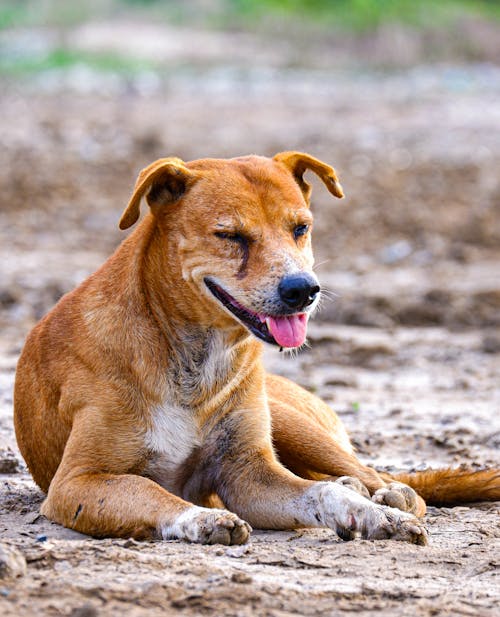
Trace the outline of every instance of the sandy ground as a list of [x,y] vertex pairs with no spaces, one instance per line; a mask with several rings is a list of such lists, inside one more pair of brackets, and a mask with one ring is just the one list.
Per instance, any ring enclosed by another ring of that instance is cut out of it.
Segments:
[[418,547],[388,541],[343,543],[330,530],[256,531],[245,547],[202,547],[179,542],[140,543],[129,540],[94,540],[52,524],[37,513],[43,496],[32,482],[17,451],[12,426],[12,387],[17,358],[27,331],[59,297],[96,268],[122,237],[115,227],[139,167],[161,155],[175,154],[187,159],[299,148],[335,164],[349,198],[333,204],[324,190],[315,184],[316,248],[319,278],[338,297],[325,303],[310,329],[310,347],[296,356],[266,352],[268,366],[322,395],[342,416],[364,461],[382,469],[418,469],[428,466],[497,464],[500,439],[500,284],[499,273],[500,207],[500,141],[498,137],[500,72],[492,66],[420,67],[396,75],[282,71],[271,74],[238,74],[220,69],[197,75],[178,73],[161,82],[146,76],[114,80],[90,73],[49,75],[36,81],[5,83],[0,90],[0,200],[0,612],[5,616],[44,615],[86,617],[97,615],[345,615],[497,615],[500,596],[498,573],[500,525],[499,503],[428,510],[429,547]]

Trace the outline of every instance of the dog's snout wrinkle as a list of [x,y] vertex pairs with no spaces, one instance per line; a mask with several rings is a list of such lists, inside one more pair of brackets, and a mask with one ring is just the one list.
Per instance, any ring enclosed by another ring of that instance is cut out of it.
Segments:
[[320,291],[320,287],[315,277],[308,273],[301,273],[299,274],[289,275],[284,277],[279,284],[278,291],[280,298],[289,308],[301,310],[312,304]]

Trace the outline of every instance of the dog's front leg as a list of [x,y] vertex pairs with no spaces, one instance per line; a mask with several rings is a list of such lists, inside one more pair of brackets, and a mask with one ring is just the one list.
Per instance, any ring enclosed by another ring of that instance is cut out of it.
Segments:
[[177,497],[147,478],[131,474],[82,473],[58,479],[51,485],[47,498],[42,506],[41,512],[50,519],[74,530],[97,537],[132,537],[138,539],[171,539],[176,538],[206,544],[241,544],[247,542],[251,528],[235,514],[224,510],[199,507]]
[[50,485],[47,497],[40,511],[50,519],[80,532],[98,537],[133,537],[138,539],[155,538],[178,538],[201,543],[241,544],[247,542],[251,528],[235,514],[226,510],[198,507],[172,494],[151,480],[130,472],[139,460],[141,442],[132,434],[128,435],[115,426],[113,430],[101,425],[98,417],[87,416],[86,420],[76,421],[67,443],[61,463]]
[[275,459],[273,449],[269,446],[257,451],[244,453],[222,464],[218,492],[227,507],[257,528],[287,529],[301,527],[329,527],[344,539],[350,539],[359,534],[364,538],[371,539],[389,538],[420,544],[426,544],[427,536],[424,526],[414,516],[396,509],[376,504],[340,483],[324,481],[317,482],[301,479],[287,470]]

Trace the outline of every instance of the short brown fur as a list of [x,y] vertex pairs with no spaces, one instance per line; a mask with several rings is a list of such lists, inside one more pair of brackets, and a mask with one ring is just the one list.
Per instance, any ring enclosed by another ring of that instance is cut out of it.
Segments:
[[[228,160],[207,159],[186,163],[176,158],[160,159],[141,172],[131,199],[119,224],[123,230],[138,221],[141,200],[145,196],[152,210],[98,271],[65,297],[30,333],[18,365],[15,390],[15,426],[19,447],[37,484],[48,494],[41,512],[58,523],[95,536],[178,537],[207,542],[239,543],[247,540],[249,528],[238,516],[259,527],[284,528],[315,524],[333,526],[344,538],[358,530],[366,537],[390,537],[423,543],[424,532],[408,514],[391,526],[384,517],[386,510],[364,498],[343,517],[327,513],[316,489],[330,493],[327,482],[343,475],[358,478],[377,502],[425,514],[424,500],[406,492],[407,505],[389,479],[358,461],[339,418],[323,401],[283,378],[265,374],[261,362],[262,344],[207,290],[207,276],[221,284],[256,314],[268,311],[281,279],[289,272],[312,270],[310,234],[294,238],[294,228],[313,223],[309,207],[310,186],[302,179],[306,169],[318,174],[332,194],[340,198],[343,192],[333,169],[309,155],[290,151],[269,159],[254,156]],[[423,497],[439,504],[500,498],[499,470],[476,472],[447,470],[395,477],[416,488]],[[343,504],[352,492],[336,487]],[[236,515],[220,509],[206,512],[205,505],[231,509]]]

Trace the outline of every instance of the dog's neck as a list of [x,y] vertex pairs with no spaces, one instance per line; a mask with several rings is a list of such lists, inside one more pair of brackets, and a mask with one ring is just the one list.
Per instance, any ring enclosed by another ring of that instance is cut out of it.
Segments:
[[[168,251],[172,248],[162,244],[153,217],[146,217],[141,226],[141,248],[136,252],[134,269],[143,297],[142,301],[147,303],[152,324],[161,334],[168,349],[168,361],[169,389],[175,390],[179,404],[194,407],[201,405],[206,407],[208,400],[214,404],[223,392],[226,398],[241,382],[249,379],[259,381],[263,380],[262,355],[262,344],[240,324],[224,317],[220,321],[203,319],[199,290],[194,290],[182,280],[182,276],[168,262]],[[173,289],[178,297],[171,298]],[[160,250],[162,259],[157,259]],[[167,289],[170,295],[166,297]]]
[[194,406],[202,404],[222,390],[241,372],[248,373],[255,370],[255,366],[259,364],[261,354],[260,345],[255,346],[251,340],[247,340],[234,344],[225,332],[216,329],[206,330],[191,327],[188,331],[176,332],[176,344],[172,346],[172,353],[169,364],[169,372],[171,384],[175,389],[180,404]]

